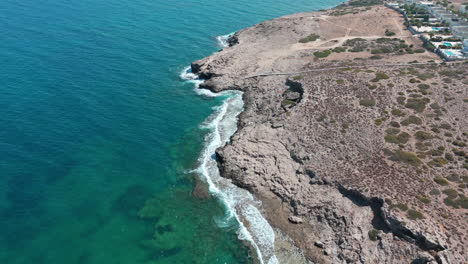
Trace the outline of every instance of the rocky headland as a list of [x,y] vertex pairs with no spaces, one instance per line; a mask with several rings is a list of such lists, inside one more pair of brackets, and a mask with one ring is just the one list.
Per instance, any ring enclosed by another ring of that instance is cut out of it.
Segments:
[[292,240],[310,262],[317,263],[468,263],[464,245],[467,238],[467,206],[466,189],[468,178],[467,169],[468,63],[443,64],[435,54],[424,50],[420,41],[404,28],[402,15],[373,1],[352,1],[331,10],[291,15],[263,22],[238,32],[229,40],[230,46],[206,58],[192,63],[192,71],[206,80],[201,87],[216,92],[233,89],[242,91],[246,110],[239,116],[238,129],[227,146],[217,151],[218,163],[223,176],[231,179],[237,185],[250,191],[263,202],[264,214],[272,226],[279,229]]

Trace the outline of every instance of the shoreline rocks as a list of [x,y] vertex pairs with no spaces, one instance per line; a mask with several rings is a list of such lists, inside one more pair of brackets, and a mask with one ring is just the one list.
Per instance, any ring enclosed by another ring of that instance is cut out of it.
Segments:
[[[440,187],[432,178],[443,177],[447,169],[430,166],[430,157],[420,157],[416,166],[395,160],[395,153],[406,155],[422,144],[417,142],[415,131],[429,128],[439,122],[428,107],[420,113],[397,102],[404,94],[406,99],[425,97],[430,101],[444,106],[450,117],[458,119],[456,131],[463,131],[468,125],[464,119],[463,96],[468,96],[468,90],[444,89],[430,83],[442,83],[445,77],[440,72],[454,71],[450,65],[415,69],[411,67],[373,66],[373,60],[360,60],[359,65],[369,64],[367,69],[352,69],[356,62],[353,58],[338,60],[318,59],[312,54],[322,47],[309,44],[298,44],[298,40],[314,31],[321,35],[320,41],[333,38],[332,34],[345,34],[341,27],[348,27],[348,21],[372,21],[379,17],[391,16],[393,12],[378,6],[357,15],[352,14],[335,17],[322,12],[296,14],[260,23],[235,34],[236,44],[192,64],[192,71],[208,80],[200,87],[216,92],[233,89],[242,91],[246,110],[239,116],[238,129],[228,145],[216,151],[221,174],[240,187],[248,190],[262,201],[266,218],[273,227],[279,229],[291,239],[309,261],[316,263],[463,263],[467,259],[463,244],[466,239],[466,224],[463,209],[446,207],[442,197],[430,197],[435,201],[426,203],[429,190]],[[305,73],[298,76],[268,76],[244,79],[249,75],[265,72],[300,72],[312,68],[338,66],[349,65],[349,69]],[[397,145],[385,141],[386,134],[395,122],[411,137],[409,143]],[[402,126],[404,118],[419,115],[426,124]],[[431,94],[421,92],[417,85],[424,82],[431,86]],[[386,27],[385,21],[377,19],[367,27]],[[391,110],[403,108],[406,117],[392,116]],[[453,81],[453,87],[465,87],[463,77]],[[434,145],[448,144],[446,140],[433,137]],[[391,55],[386,60],[412,59],[410,55],[404,58]],[[448,105],[440,101],[443,96],[453,98]],[[361,59],[362,54],[344,54]],[[417,75],[431,76],[427,82]],[[453,171],[464,171],[453,165]],[[420,58],[432,57],[424,53]],[[365,25],[358,28],[367,32]],[[445,218],[444,214],[450,214],[452,218]],[[440,113],[437,118],[447,118]],[[382,82],[376,76],[385,77]],[[357,31],[356,25],[350,32]]]

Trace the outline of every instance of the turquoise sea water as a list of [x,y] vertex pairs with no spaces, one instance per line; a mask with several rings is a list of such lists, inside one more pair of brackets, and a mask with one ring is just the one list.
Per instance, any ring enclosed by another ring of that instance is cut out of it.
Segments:
[[238,223],[234,220],[226,221],[226,210],[217,199],[193,197],[194,174],[189,171],[195,168],[209,129],[199,126],[227,97],[207,97],[197,95],[193,90],[193,84],[180,79],[179,74],[190,62],[208,55],[217,50],[216,37],[273,17],[299,11],[323,9],[335,5],[340,1],[274,0],[251,1],[243,0],[79,0],[1,0],[0,5],[0,108],[0,263],[70,264],[197,263],[250,263],[253,257],[245,243],[238,239]]

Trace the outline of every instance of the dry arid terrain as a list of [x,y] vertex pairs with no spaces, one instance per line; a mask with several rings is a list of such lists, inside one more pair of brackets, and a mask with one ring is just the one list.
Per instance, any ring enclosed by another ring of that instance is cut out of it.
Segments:
[[239,118],[239,128],[228,145],[217,151],[221,173],[238,185],[249,190],[263,202],[264,213],[271,224],[293,240],[312,263],[468,263],[464,245],[467,235],[468,133],[468,64],[464,62],[445,64],[434,54],[423,49],[421,42],[404,28],[401,15],[381,5],[357,4],[325,11],[296,14],[264,22],[238,32],[230,40],[230,47],[192,64],[192,70],[206,80],[202,87],[216,91],[234,89],[244,91],[245,110]]

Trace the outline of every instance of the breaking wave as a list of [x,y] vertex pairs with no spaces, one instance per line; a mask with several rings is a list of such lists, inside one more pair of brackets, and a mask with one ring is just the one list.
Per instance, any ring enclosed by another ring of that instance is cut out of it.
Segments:
[[217,36],[216,39],[219,46],[223,48],[229,46],[228,40],[236,33],[234,32],[228,34],[227,35]]
[[[221,220],[216,223],[221,227],[228,226],[230,222],[234,219],[239,223],[238,235],[239,239],[248,241],[251,246],[254,250],[260,263],[265,264],[278,264],[274,249],[275,234],[273,229],[262,215],[259,209],[261,205],[248,191],[240,188],[235,185],[228,179],[221,177],[215,156],[216,149],[224,146],[230,141],[230,137],[236,132],[238,116],[243,110],[244,104],[242,98],[242,92],[236,91],[226,91],[218,93],[214,93],[205,89],[199,89],[199,85],[204,82],[197,75],[192,73],[190,67],[186,67],[180,74],[181,78],[194,84],[195,90],[200,95],[211,97],[216,97],[221,96],[226,98],[221,105],[214,108],[214,112],[202,123],[201,128],[209,131],[205,139],[205,145],[201,154],[198,160],[198,166],[194,171],[208,184],[210,193],[221,201],[226,208],[226,216]],[[220,39],[227,39],[231,34],[224,36],[218,38]]]

